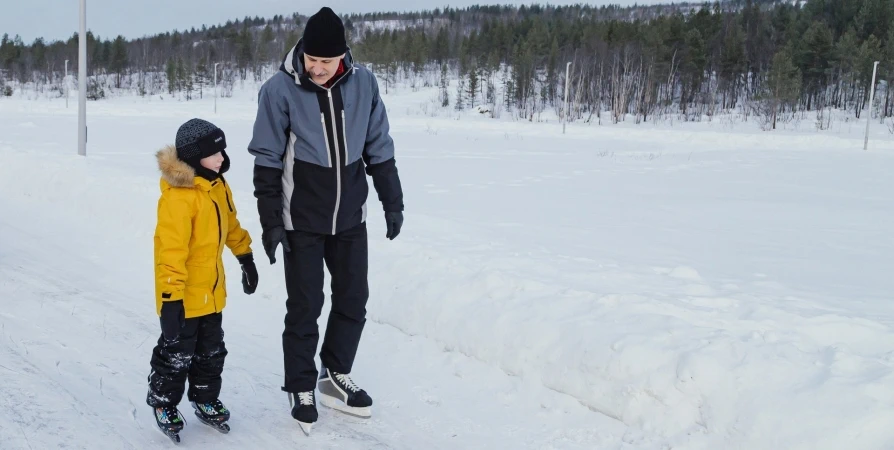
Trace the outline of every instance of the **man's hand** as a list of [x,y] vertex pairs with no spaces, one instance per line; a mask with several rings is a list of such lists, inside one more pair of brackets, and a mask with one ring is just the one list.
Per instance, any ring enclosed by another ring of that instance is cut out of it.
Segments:
[[392,240],[397,237],[400,232],[403,221],[403,216],[402,212],[398,211],[386,211],[385,214],[385,218],[387,229],[386,238]]
[[262,232],[262,243],[266,253],[270,261],[270,264],[276,264],[275,254],[277,246],[282,243],[284,252],[290,252],[290,247],[287,239],[285,230],[283,226],[278,226]]

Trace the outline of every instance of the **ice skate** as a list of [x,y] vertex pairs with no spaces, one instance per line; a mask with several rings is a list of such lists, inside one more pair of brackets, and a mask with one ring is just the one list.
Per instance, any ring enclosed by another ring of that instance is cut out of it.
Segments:
[[180,439],[179,432],[183,429],[185,422],[178,409],[174,406],[153,407],[153,411],[157,425],[162,432],[176,444],[180,444]]
[[201,422],[213,428],[222,433],[228,433],[230,428],[227,422],[230,417],[230,413],[226,407],[218,400],[214,400],[210,402],[191,402],[197,416]]
[[350,415],[363,418],[367,418],[371,416],[371,410],[372,400],[368,394],[357,386],[347,374],[336,373],[331,371],[324,366],[321,370],[321,374],[318,381],[318,385],[320,392],[320,402],[325,406]]
[[288,393],[291,409],[291,416],[298,421],[299,425],[304,433],[309,436],[313,425],[318,420],[318,411],[317,413],[314,391],[306,391],[308,392],[292,393]]

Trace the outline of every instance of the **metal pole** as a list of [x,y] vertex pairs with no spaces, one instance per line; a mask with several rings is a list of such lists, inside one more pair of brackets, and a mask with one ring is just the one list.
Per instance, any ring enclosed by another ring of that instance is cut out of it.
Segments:
[[565,82],[564,103],[563,126],[563,134],[565,134],[565,126],[568,120],[568,100],[570,80],[570,68],[573,62],[568,62],[566,66],[566,78]]
[[86,120],[86,100],[87,78],[87,47],[86,24],[86,0],[80,0],[79,53],[79,107],[78,130],[78,138],[79,142],[78,149],[79,156],[86,156],[87,129]]
[[217,68],[219,63],[214,63],[214,89],[215,93],[214,100],[214,113],[217,114],[217,99],[218,95],[217,78]]
[[867,113],[867,120],[865,137],[864,144],[864,150],[868,149],[869,132],[869,128],[871,121],[871,117],[874,99],[874,93],[876,81],[876,71],[880,61],[875,61],[874,63],[870,97],[869,110]]
[[69,98],[68,79],[68,66],[69,60],[65,60],[65,67],[64,88],[64,93],[66,101],[66,108],[70,107],[69,106],[69,101],[68,96]]

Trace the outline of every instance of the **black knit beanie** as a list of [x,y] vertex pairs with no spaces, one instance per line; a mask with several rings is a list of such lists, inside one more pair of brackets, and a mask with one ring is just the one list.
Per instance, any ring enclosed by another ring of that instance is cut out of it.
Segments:
[[211,156],[219,152],[223,153],[224,161],[220,173],[225,172],[229,167],[229,159],[225,152],[226,144],[226,139],[223,131],[211,123],[201,119],[194,118],[181,125],[177,131],[175,144],[178,158],[186,163],[196,171],[198,175],[210,180],[216,179],[218,174],[201,166],[201,159]]
[[306,24],[302,39],[304,53],[308,55],[322,58],[329,57],[337,57],[345,53],[348,49],[345,34],[345,29],[341,19],[333,10],[328,7],[323,7],[315,14],[309,18]]

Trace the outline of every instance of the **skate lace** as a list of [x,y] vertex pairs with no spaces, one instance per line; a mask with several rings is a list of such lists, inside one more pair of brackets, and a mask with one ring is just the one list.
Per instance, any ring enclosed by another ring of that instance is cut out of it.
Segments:
[[180,421],[179,412],[176,408],[172,407],[156,407],[156,415],[159,421],[163,423],[174,423]]
[[213,400],[215,401],[208,402],[201,404],[206,413],[211,414],[219,414],[224,408],[222,403],[218,400]]
[[335,373],[334,376],[340,383],[353,392],[359,391],[360,389],[352,380],[348,375]]
[[302,392],[297,394],[299,401],[299,405],[314,405],[313,394],[312,390],[307,392]]

